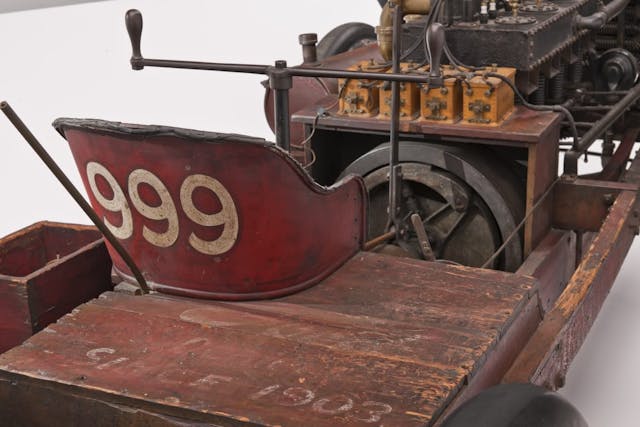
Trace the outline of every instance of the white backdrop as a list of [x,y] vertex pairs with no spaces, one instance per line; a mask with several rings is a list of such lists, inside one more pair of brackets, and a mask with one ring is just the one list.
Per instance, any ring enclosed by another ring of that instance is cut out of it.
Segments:
[[[0,14],[0,97],[9,102],[77,185],[82,186],[65,141],[49,126],[54,119],[62,116],[97,118],[138,123],[173,125],[204,130],[236,132],[273,139],[263,115],[261,77],[207,72],[152,69],[134,72],[129,67],[130,46],[124,25],[124,12],[133,7],[142,10],[145,20],[142,48],[145,57],[259,63],[267,64],[281,58],[297,65],[301,57],[296,35],[303,32],[325,33],[343,22],[360,21],[375,24],[380,10],[375,0],[308,0],[295,2],[282,0],[248,0],[243,2],[146,0],[140,1],[119,0],[13,13]],[[573,366],[563,393],[580,409],[593,427],[638,427],[636,390],[640,375],[636,367],[639,355],[640,293],[635,287],[639,249],[637,244],[632,250],[611,295]],[[5,119],[0,116],[0,237],[41,219],[88,223],[87,219]]]

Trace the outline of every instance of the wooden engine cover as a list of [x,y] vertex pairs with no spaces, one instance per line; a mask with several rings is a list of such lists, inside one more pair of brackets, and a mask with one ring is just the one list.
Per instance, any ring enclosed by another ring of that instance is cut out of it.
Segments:
[[[93,120],[59,119],[53,125],[68,140],[92,206],[136,262],[152,289],[163,292],[197,297],[235,300],[276,297],[309,287],[330,274],[360,249],[364,235],[365,189],[360,178],[349,178],[336,187],[326,188],[317,185],[287,153],[265,140],[236,135],[220,134],[157,126],[143,126]],[[115,271],[132,283],[132,274],[113,248],[109,247]]]

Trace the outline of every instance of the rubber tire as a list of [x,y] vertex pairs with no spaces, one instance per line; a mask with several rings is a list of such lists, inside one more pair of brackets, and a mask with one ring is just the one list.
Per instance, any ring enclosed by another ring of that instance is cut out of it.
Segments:
[[317,58],[321,61],[326,58],[334,55],[348,51],[356,46],[361,42],[367,40],[376,41],[376,36],[374,28],[368,24],[356,22],[350,22],[338,26],[333,29],[321,39],[317,46]]
[[559,394],[531,384],[504,384],[487,389],[471,399],[455,410],[443,423],[441,427],[588,427],[587,423],[579,411]]

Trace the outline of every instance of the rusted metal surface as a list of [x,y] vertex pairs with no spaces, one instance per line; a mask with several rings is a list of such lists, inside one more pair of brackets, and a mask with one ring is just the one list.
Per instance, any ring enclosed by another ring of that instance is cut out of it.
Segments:
[[638,136],[640,133],[640,127],[632,127],[626,129],[619,145],[617,149],[598,176],[598,179],[603,180],[617,180],[626,169],[627,163]]
[[[550,112],[537,112],[517,105],[513,114],[499,126],[491,127],[479,125],[470,125],[459,122],[454,124],[440,123],[423,120],[402,121],[399,126],[400,132],[419,134],[427,138],[434,135],[453,138],[465,138],[465,141],[483,143],[489,140],[496,145],[505,145],[523,147],[530,143],[537,143],[548,128],[559,125],[561,115]],[[337,129],[347,131],[362,130],[368,132],[376,132],[389,133],[389,120],[381,118],[359,118],[355,119],[337,114],[337,109],[333,108],[328,116],[320,118],[317,127],[325,129]],[[316,116],[316,109],[314,105],[293,114],[292,121],[297,123],[312,124]],[[332,95],[321,100],[322,103],[330,105],[336,101],[336,96]]]
[[[319,285],[276,301],[231,303],[191,300],[157,294],[139,297],[109,293],[85,305],[20,346],[0,357],[0,417],[31,421],[30,425],[45,425],[53,417],[63,423],[72,416],[77,422],[95,418],[90,409],[97,406],[114,425],[126,425],[141,411],[159,416],[224,425],[267,425],[300,426],[371,425],[428,426],[473,378],[499,377],[509,365],[517,341],[502,344],[501,337],[509,337],[512,329],[522,339],[523,331],[533,330],[537,321],[535,282],[531,278],[500,272],[459,267],[360,253]],[[31,411],[24,411],[32,399],[47,393],[46,403]],[[485,366],[491,368],[491,374],[484,374]]]
[[553,206],[553,226],[556,228],[583,231],[599,231],[617,195],[622,191],[635,191],[639,188],[637,184],[583,179],[563,178],[556,185],[554,189]]
[[111,264],[100,234],[94,227],[46,222],[40,222],[10,235],[0,240],[0,352],[10,349],[81,304],[111,288],[110,273]]
[[[276,297],[312,286],[331,273],[359,250],[364,238],[364,214],[366,193],[362,181],[355,177],[331,188],[318,186],[288,154],[262,139],[162,127],[130,125],[92,120],[63,119],[56,122],[69,142],[92,205],[136,261],[153,289],[164,292],[205,298],[244,299]],[[121,259],[109,247],[116,270],[126,277],[130,274]]]
[[574,358],[596,317],[612,285],[627,252],[636,233],[638,223],[637,202],[637,193],[633,191],[622,191],[618,196],[599,232],[569,283],[504,378],[503,382],[530,382],[552,388],[562,387],[570,363]]

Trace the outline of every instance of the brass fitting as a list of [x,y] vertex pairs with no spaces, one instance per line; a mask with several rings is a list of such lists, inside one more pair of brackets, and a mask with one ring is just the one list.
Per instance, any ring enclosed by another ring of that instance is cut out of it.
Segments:
[[431,5],[431,0],[389,0],[383,8],[380,18],[380,25],[376,28],[376,32],[379,46],[382,57],[386,60],[390,60],[392,56],[393,36],[393,14],[397,5],[403,15],[411,14],[420,15],[425,15],[429,13]]

